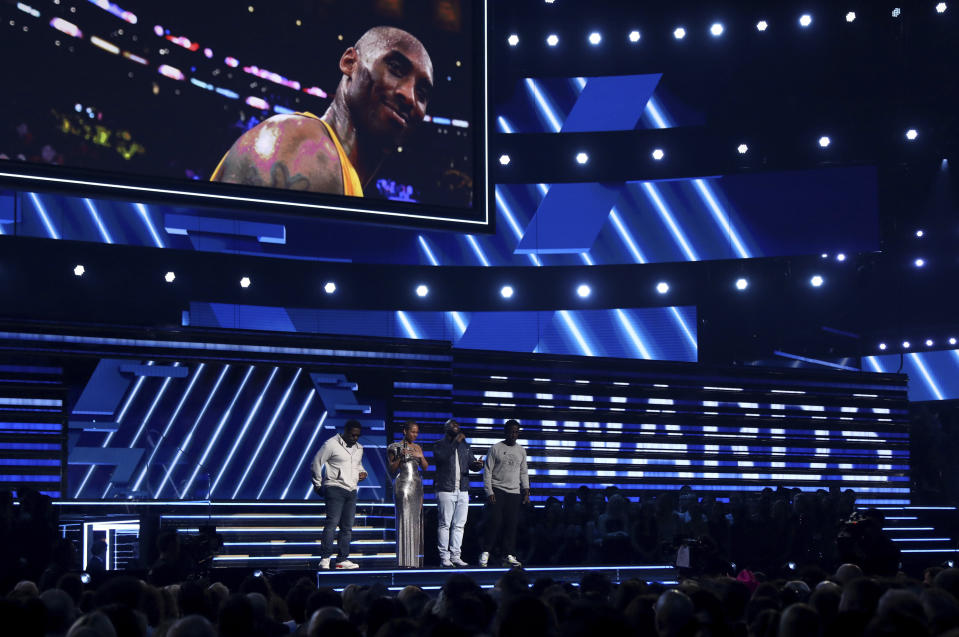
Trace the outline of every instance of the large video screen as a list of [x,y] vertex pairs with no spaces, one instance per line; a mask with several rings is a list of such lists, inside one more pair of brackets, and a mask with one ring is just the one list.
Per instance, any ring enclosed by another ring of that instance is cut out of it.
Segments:
[[305,213],[396,222],[409,220],[479,229],[489,223],[486,170],[486,2],[482,0],[322,0],[294,3],[211,1],[207,2],[126,0],[120,5],[104,0],[34,0],[0,3],[4,97],[0,102],[0,178],[49,189],[82,189],[88,192]]

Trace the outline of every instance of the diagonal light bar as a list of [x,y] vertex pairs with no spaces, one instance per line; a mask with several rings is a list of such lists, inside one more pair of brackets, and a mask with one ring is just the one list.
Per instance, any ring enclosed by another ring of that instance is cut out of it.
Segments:
[[933,378],[923,361],[921,356],[917,353],[914,352],[909,354],[910,357],[922,375],[926,384],[937,400],[943,400],[943,396],[937,383]]
[[[521,239],[523,234],[522,230],[519,226],[510,208],[503,197],[500,192],[500,189],[497,185],[494,189],[495,199],[498,205],[497,208],[503,215],[510,227],[517,241]],[[537,267],[542,266],[542,262],[535,253],[528,253],[531,262]]]
[[[279,368],[274,366],[266,383],[261,390],[253,406],[248,413],[246,418],[227,455],[226,459],[222,464],[219,472],[210,487],[209,493],[209,497],[212,498],[214,492],[221,480],[228,470],[231,464],[236,452],[243,441],[250,425],[258,414],[265,396],[270,388]],[[215,439],[218,434],[213,434]]]
[[257,500],[261,499],[263,493],[267,487],[270,480],[281,460],[284,456],[288,446],[299,426],[305,413],[316,395],[316,391],[311,389],[303,403],[293,424],[284,441],[282,446],[265,478],[261,481],[262,483],[259,491],[256,497]]
[[632,235],[621,219],[617,209],[615,206],[611,209],[610,218],[613,222],[614,227],[617,233],[626,246],[635,261],[640,264],[645,264],[647,261],[635,241]]
[[[435,257],[427,241],[422,235],[418,235],[418,240],[431,265],[436,266],[440,265],[438,261]],[[447,313],[449,314],[459,330],[460,336],[464,334],[466,330],[466,324],[459,312],[452,311]],[[411,338],[418,338],[416,335]],[[476,245],[476,250],[480,249]],[[405,319],[401,317],[401,322]],[[411,332],[415,334],[415,329]],[[407,334],[411,333],[408,329]]]
[[320,418],[308,443],[304,446],[303,451],[298,461],[294,466],[289,479],[285,488],[281,495],[280,499],[284,501],[294,479],[296,478],[304,464],[305,459],[307,455],[312,449],[319,432],[322,431],[323,425],[328,415],[328,411],[324,411]]
[[199,461],[197,461],[192,474],[180,495],[181,500],[189,493],[193,483],[201,470],[205,468],[205,464],[213,447],[216,443],[223,428],[230,418],[234,407],[246,385],[254,369],[254,365],[249,365],[245,374],[240,384],[231,401],[222,416]]
[[396,313],[398,318],[406,333],[408,338],[414,339],[418,339],[420,338],[416,331],[411,322],[403,311],[397,311]]
[[29,196],[33,202],[42,221],[51,239],[59,239],[61,238],[58,232],[54,226],[45,208],[35,193],[31,192]]
[[156,229],[144,204],[140,203],[135,203],[134,206],[138,211],[146,226],[156,246],[163,249],[165,246]]
[[165,439],[172,427],[191,392],[197,380],[205,367],[205,363],[200,363],[197,367],[189,383],[161,435],[150,454],[133,487],[133,491],[138,491],[159,448],[161,442]]
[[617,317],[625,330],[642,358],[648,360],[653,359],[642,340],[639,336],[632,322],[623,310],[618,308],[614,310]]
[[497,121],[499,125],[501,130],[503,133],[512,134],[514,131],[510,126],[506,119],[502,116],[498,116]]
[[574,320],[566,310],[561,310],[557,312],[563,320],[579,346],[584,355],[590,357],[595,355],[590,347],[584,338],[582,333]]
[[[117,429],[108,433],[100,447],[105,449],[109,444],[117,431],[134,399],[140,390],[145,380],[146,376],[140,376],[134,385],[133,389],[122,407],[117,417],[116,421]],[[74,498],[78,497],[85,487],[97,465],[91,465],[75,494]],[[153,365],[155,361],[148,361],[146,365]]]
[[[162,397],[165,393],[173,377],[167,377],[164,380],[159,391],[155,397],[143,418],[139,427],[135,433],[128,447],[132,449],[137,443],[153,413]],[[173,362],[173,367],[180,367],[180,362]]]
[[723,231],[732,243],[735,250],[740,258],[751,258],[752,256],[745,248],[738,234],[729,222],[728,215],[725,211],[721,209],[712,190],[703,179],[694,179],[693,183],[715,219]]
[[685,335],[692,348],[693,352],[698,352],[698,346],[697,339],[688,326],[677,307],[673,306],[669,306],[671,311]]
[[485,254],[481,248],[479,244],[473,235],[465,235],[467,240],[477,257],[480,261],[484,267],[490,267],[490,264]]
[[881,373],[885,373],[878,360],[877,357],[871,356],[865,356],[864,360],[869,363],[872,368],[874,372]]
[[424,237],[422,235],[418,235],[418,241],[426,256],[431,265],[435,266],[439,265],[439,264],[428,244]]
[[699,261],[698,257],[695,252],[691,247],[683,231],[679,228],[672,215],[664,203],[658,190],[651,182],[642,182],[642,187],[657,210],[660,216],[666,224],[675,241],[679,244],[688,261]]
[[259,441],[252,457],[246,464],[246,468],[243,473],[230,499],[236,499],[248,475],[251,468],[255,466],[258,457],[263,447],[269,439],[273,429],[280,415],[285,408],[291,393],[303,369],[298,367],[279,404],[275,409],[264,434],[259,436]]
[[542,93],[536,81],[531,78],[526,78],[525,81],[527,88],[537,104],[541,112],[548,122],[554,132],[561,132],[562,125],[552,105],[549,101]]
[[229,364],[225,364],[212,389],[205,401],[190,430],[185,438],[177,448],[177,452],[167,468],[166,474],[153,498],[159,498],[168,482],[177,463],[181,457],[185,454],[191,443],[196,430],[229,370],[232,366]]
[[101,236],[106,243],[110,244],[114,244],[112,237],[105,226],[93,202],[88,198],[82,198]]

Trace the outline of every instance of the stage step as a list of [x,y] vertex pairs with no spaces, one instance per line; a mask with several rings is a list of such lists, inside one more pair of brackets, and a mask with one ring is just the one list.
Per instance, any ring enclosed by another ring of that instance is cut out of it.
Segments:
[[941,566],[959,562],[957,518],[959,514],[956,507],[946,506],[888,506],[874,507],[881,511],[885,517],[883,528],[886,533],[900,549],[903,568],[912,574],[928,566]]

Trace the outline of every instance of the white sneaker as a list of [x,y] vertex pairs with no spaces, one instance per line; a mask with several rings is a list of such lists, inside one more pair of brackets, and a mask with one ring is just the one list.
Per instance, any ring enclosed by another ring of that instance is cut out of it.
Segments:
[[487,567],[490,555],[489,552],[485,552],[480,553],[479,562],[479,566],[483,567]]
[[358,564],[354,563],[347,559],[342,560],[337,560],[335,567],[337,569],[351,570],[360,568]]
[[511,567],[521,567],[522,565],[514,556],[510,555],[506,555],[504,559],[504,565]]
[[330,565],[331,559],[330,557],[325,557],[320,560],[319,568],[323,570],[328,570],[330,569]]
[[444,568],[452,568],[454,564],[451,560],[447,559],[445,560],[441,560],[441,562],[440,566]]
[[468,563],[467,563],[459,557],[453,557],[450,561],[453,566],[463,567],[468,566]]

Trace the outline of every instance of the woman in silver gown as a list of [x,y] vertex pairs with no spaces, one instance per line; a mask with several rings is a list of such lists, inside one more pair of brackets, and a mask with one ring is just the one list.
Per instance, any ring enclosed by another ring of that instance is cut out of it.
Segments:
[[429,468],[421,446],[415,443],[418,433],[418,424],[408,420],[403,429],[404,437],[402,441],[392,443],[387,448],[389,467],[394,479],[394,499],[396,514],[396,525],[398,566],[410,568],[422,567],[423,541],[423,485],[421,472]]

